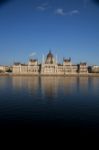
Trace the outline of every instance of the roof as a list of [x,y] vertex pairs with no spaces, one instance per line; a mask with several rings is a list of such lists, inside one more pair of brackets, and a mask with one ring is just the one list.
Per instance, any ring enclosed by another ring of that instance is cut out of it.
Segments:
[[53,58],[53,55],[50,50],[47,56],[47,58]]
[[58,63],[58,66],[64,66],[62,64]]
[[27,66],[27,64],[21,64],[21,66]]
[[18,62],[14,62],[14,65],[20,65],[22,63]]
[[93,68],[99,68],[99,66],[94,65],[94,66],[91,67]]
[[80,65],[86,65],[88,63],[84,62],[80,62]]
[[63,58],[63,61],[66,62],[71,62],[71,58],[67,59]]
[[18,63],[20,62],[16,62],[13,64],[17,66],[21,65],[22,66],[26,66],[28,64],[23,63],[25,64]]
[[38,60],[34,59],[31,59],[28,61],[32,62],[36,62]]

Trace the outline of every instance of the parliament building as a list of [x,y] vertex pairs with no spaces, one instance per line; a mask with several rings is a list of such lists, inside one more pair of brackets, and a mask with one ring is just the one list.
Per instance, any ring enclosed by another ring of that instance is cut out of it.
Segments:
[[79,74],[77,73],[81,74],[85,74],[88,73],[88,68],[87,63],[83,62],[83,63],[76,64],[72,64],[71,59],[72,58],[66,59],[64,57],[63,62],[62,64],[61,64],[57,62],[57,58],[56,60],[55,58],[51,52],[50,50],[46,57],[44,60],[44,57],[41,64],[38,63],[38,60],[34,59],[30,59],[28,63],[29,64],[14,63],[13,68],[13,73],[16,74],[26,74],[41,75],[58,75]]

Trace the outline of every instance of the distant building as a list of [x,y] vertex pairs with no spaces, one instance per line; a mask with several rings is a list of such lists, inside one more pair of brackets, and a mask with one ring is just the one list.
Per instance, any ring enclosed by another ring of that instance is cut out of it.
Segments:
[[66,59],[64,57],[63,62],[64,63],[60,64],[56,61],[58,60],[56,60],[50,50],[46,57],[45,59],[44,57],[41,64],[38,64],[38,60],[34,59],[30,59],[28,63],[29,64],[22,64],[18,62],[19,63],[14,63],[13,68],[13,73],[21,73],[19,74],[25,73],[37,75],[41,74],[42,75],[58,75],[73,74],[81,73],[85,74],[89,72],[88,71],[87,63],[82,63],[75,65],[77,64],[72,64],[71,59],[72,58]]
[[6,71],[10,68],[7,66],[1,66],[0,64],[0,73],[1,73],[8,72]]
[[80,67],[78,69],[79,73],[87,73],[88,71],[87,63],[85,61],[84,63],[80,63],[78,66]]
[[99,73],[99,66],[95,65],[91,67],[91,72],[94,73]]

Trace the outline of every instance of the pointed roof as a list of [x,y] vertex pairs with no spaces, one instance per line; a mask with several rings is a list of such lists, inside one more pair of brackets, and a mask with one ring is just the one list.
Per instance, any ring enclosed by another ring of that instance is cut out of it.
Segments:
[[37,59],[31,59],[28,61],[33,62],[37,62]]
[[53,54],[51,53],[51,49],[47,55],[47,58],[53,58]]

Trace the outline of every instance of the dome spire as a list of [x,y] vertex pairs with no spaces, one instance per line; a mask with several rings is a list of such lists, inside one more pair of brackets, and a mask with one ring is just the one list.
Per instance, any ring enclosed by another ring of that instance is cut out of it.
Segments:
[[49,64],[53,64],[54,62],[54,58],[52,52],[51,54],[51,50],[50,49],[46,59],[46,63]]
[[51,51],[52,50],[49,50],[49,54],[52,54]]

